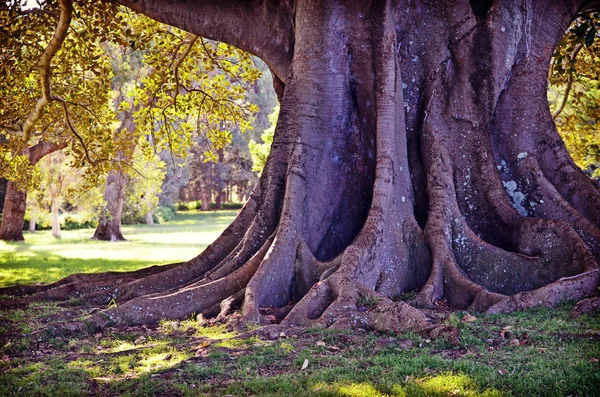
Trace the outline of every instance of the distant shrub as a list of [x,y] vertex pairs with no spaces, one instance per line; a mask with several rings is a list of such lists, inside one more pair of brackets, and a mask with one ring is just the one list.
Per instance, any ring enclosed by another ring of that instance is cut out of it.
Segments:
[[61,227],[64,230],[72,230],[90,228],[95,228],[97,223],[93,220],[89,220],[81,221],[75,218],[71,217],[66,217]]
[[159,223],[163,223],[171,221],[175,218],[175,212],[169,207],[157,207],[153,213],[153,217],[155,222]]
[[[221,208],[223,210],[237,210],[242,208],[244,204],[245,203],[235,202],[226,202],[222,203]],[[216,209],[216,205],[215,203],[211,203],[210,207],[211,211]]]

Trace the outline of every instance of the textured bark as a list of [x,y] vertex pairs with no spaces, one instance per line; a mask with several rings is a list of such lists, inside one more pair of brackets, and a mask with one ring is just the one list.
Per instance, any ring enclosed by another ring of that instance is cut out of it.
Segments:
[[[268,324],[267,313],[273,313],[285,324],[338,327],[368,326],[381,330],[398,331],[408,329],[441,333],[416,306],[435,306],[440,299],[455,307],[498,312],[582,298],[595,292],[599,284],[600,192],[571,160],[556,131],[546,100],[547,71],[552,52],[572,19],[581,11],[598,7],[598,2],[513,0],[499,1],[380,1],[306,0],[293,3],[269,1],[223,1],[222,15],[216,2],[165,2],[150,0],[122,3],[156,18],[257,52],[271,66],[281,93],[281,110],[270,155],[255,193],[229,228],[196,259],[100,292],[119,301],[118,307],[104,311],[97,321],[144,323],[202,313],[213,315],[230,311],[231,303],[242,302],[241,320]],[[411,305],[393,300],[410,291],[419,293]],[[249,26],[247,18],[259,16],[259,22]],[[283,30],[279,37],[262,36]],[[364,311],[365,302],[374,307]]]
[[7,186],[2,217],[2,222],[0,228],[0,239],[6,241],[24,241],[23,233],[24,219],[26,206],[27,194],[26,192],[17,188],[13,182],[9,182]]

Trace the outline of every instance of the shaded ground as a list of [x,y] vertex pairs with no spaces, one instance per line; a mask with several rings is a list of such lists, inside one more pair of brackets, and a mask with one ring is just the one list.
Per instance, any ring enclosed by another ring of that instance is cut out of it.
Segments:
[[594,396],[600,389],[600,318],[586,315],[573,320],[569,315],[570,305],[555,309],[540,309],[506,315],[467,315],[463,313],[438,313],[447,324],[456,326],[460,332],[459,342],[454,344],[444,339],[431,340],[415,334],[386,335],[363,331],[348,333],[314,329],[277,332],[260,336],[236,337],[221,325],[210,325],[196,319],[179,322],[166,322],[156,327],[123,327],[108,329],[101,333],[86,329],[74,329],[69,333],[57,333],[51,324],[58,319],[81,319],[87,312],[79,308],[45,303],[32,305],[27,309],[0,313],[0,395],[10,395],[185,396],[189,395],[282,396],[419,396],[424,395],[447,396],[508,395],[523,396]]

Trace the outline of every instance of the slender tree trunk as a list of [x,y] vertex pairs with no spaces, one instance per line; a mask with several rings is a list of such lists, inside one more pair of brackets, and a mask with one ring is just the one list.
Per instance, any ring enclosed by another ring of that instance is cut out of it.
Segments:
[[151,225],[155,224],[154,223],[152,211],[150,211],[146,213],[146,218],[145,216],[146,222],[146,224]]
[[121,218],[127,180],[120,169],[110,171],[107,178],[104,195],[105,204],[100,213],[98,225],[92,238],[93,240],[109,241],[113,242],[118,241],[125,241],[121,231]]
[[201,207],[201,211],[209,211],[210,209],[210,194],[208,190],[203,188],[200,192]]
[[[110,171],[107,177],[104,194],[104,204],[99,217],[98,225],[92,238],[94,240],[109,241],[113,242],[126,240],[123,236],[121,230],[121,219],[127,183],[127,179],[124,173],[124,166],[119,166],[118,168]],[[139,107],[135,106],[129,111],[124,113],[119,130],[121,131],[126,130],[133,141],[134,137],[135,125],[133,114]],[[130,161],[135,145],[126,153],[120,152],[117,157],[121,162],[126,162]]]
[[34,209],[33,211],[32,209],[29,222],[29,232],[35,232],[36,230],[37,213]]
[[51,206],[52,226],[52,230],[51,232],[53,237],[57,238],[61,238],[61,228],[59,215],[59,200],[57,196],[53,196],[51,199]]

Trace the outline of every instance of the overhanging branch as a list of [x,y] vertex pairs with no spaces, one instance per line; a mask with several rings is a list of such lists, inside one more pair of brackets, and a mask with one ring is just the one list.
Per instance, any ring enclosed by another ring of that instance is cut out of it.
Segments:
[[42,95],[38,100],[32,112],[29,114],[22,127],[23,141],[28,142],[36,122],[42,117],[44,108],[54,99],[51,87],[51,61],[58,51],[67,36],[72,17],[73,9],[72,0],[59,0],[60,12],[59,20],[53,36],[44,50],[38,63],[40,74],[40,79]]
[[281,81],[286,82],[293,53],[294,40],[293,29],[293,2],[289,0],[268,0],[264,1],[248,0],[244,1],[236,0],[207,0],[189,1],[179,0],[175,1],[155,0],[115,0],[120,4],[161,22],[180,28],[196,35],[227,43],[259,56],[265,62]]

